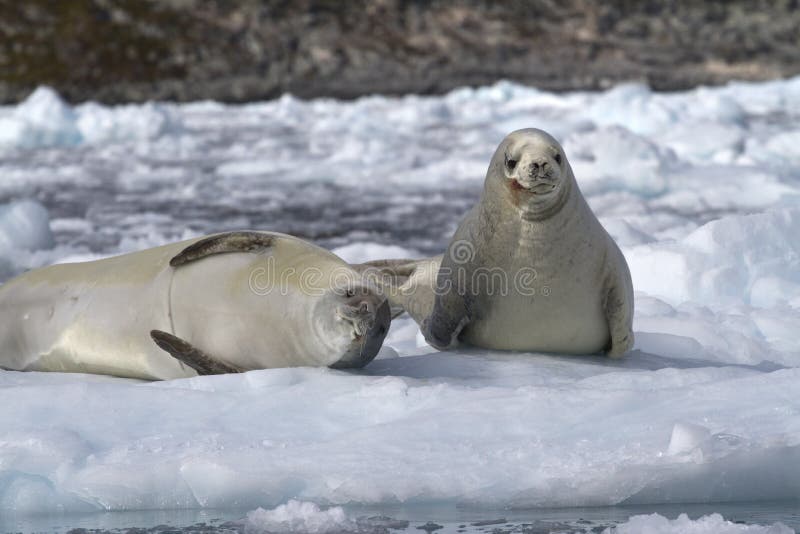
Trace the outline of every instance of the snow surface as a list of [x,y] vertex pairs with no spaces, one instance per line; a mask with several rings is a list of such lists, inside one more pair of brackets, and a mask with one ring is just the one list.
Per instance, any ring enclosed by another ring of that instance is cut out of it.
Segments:
[[[364,370],[281,369],[151,384],[105,377],[2,372],[0,383],[0,510],[40,512],[209,507],[275,507],[295,498],[323,505],[447,502],[479,507],[525,507],[778,500],[800,498],[800,120],[800,79],[662,94],[630,84],[601,93],[552,94],[508,83],[455,91],[440,97],[367,98],[351,101],[281,99],[233,107],[210,102],[107,107],[91,104],[71,107],[45,87],[17,106],[0,111],[0,278],[54,262],[102,257],[213,231],[251,227],[294,233],[336,250],[350,261],[441,253],[463,213],[476,201],[490,155],[505,134],[518,127],[539,126],[561,139],[588,201],[627,255],[636,288],[636,349],[623,360],[467,350],[440,354],[427,347],[410,319],[396,320],[378,359]],[[674,532],[681,526],[650,517],[653,532]]]

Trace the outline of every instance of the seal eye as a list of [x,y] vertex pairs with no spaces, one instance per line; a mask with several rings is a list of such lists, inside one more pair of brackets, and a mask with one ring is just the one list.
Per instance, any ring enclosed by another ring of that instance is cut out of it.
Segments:
[[351,298],[355,296],[355,290],[351,288],[348,288],[345,293],[345,297],[347,298]]
[[560,153],[556,153],[554,157],[555,160],[557,164],[561,165],[562,159]]
[[507,166],[509,170],[513,170],[516,167],[517,161],[513,159],[509,159],[507,155],[506,154],[505,160],[506,166]]

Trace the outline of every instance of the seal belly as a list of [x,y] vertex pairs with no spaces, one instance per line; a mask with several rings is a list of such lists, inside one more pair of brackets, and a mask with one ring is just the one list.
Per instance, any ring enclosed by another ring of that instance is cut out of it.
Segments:
[[512,298],[497,299],[485,308],[484,315],[470,322],[460,336],[461,340],[472,345],[495,350],[535,351],[574,354],[592,354],[604,350],[609,342],[609,331],[599,298],[583,298],[578,301],[563,299],[556,305],[548,298],[553,298],[552,293],[549,297],[542,295],[529,296],[517,295]]
[[[478,312],[462,332],[460,339],[472,345],[499,350],[535,351],[574,354],[590,354],[600,352],[607,348],[610,338],[608,323],[603,308],[601,266],[596,266],[601,258],[594,258],[587,253],[578,252],[578,257],[584,257],[583,263],[568,260],[533,263],[536,278],[523,285],[518,278],[511,277],[508,288],[492,288],[477,295],[475,308]],[[520,263],[505,271],[512,274],[529,267]],[[500,298],[492,294],[506,289],[506,297]],[[553,261],[555,254],[549,254],[549,259]],[[568,266],[563,265],[563,261],[570,262]],[[582,251],[578,246],[574,250]]]
[[56,265],[27,273],[0,287],[0,366],[15,370],[85,372],[146,379],[159,379],[193,376],[194,372],[163,353],[150,339],[149,331],[155,328],[170,329],[169,304],[169,289],[172,274],[167,266],[173,247],[168,246],[137,253],[86,263]]

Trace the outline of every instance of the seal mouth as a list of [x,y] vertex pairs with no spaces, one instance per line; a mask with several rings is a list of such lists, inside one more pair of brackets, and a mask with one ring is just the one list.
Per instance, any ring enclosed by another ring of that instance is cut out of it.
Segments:
[[351,306],[347,305],[337,308],[336,312],[339,319],[344,321],[350,324],[352,328],[351,336],[354,341],[361,341],[369,330],[374,326],[376,315],[371,306],[367,302],[362,302],[357,306]]
[[529,193],[537,195],[543,195],[551,192],[556,188],[556,184],[552,183],[539,181],[531,182],[523,182],[516,178],[512,180],[512,186],[518,190],[523,190]]
[[361,333],[354,332],[354,336],[349,348],[340,360],[329,366],[336,369],[353,368],[360,368],[372,361],[379,351],[388,332],[391,321],[391,310],[387,300],[383,300],[373,312],[369,322],[362,323],[362,327],[370,326]]

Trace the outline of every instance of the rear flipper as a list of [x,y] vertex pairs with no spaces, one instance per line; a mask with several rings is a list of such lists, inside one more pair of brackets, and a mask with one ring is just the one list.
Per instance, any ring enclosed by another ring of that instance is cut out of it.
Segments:
[[212,375],[219,374],[240,373],[244,370],[215,359],[193,346],[189,343],[169,333],[157,330],[152,330],[150,334],[152,338],[159,347],[176,359],[192,368],[200,375]]
[[394,260],[377,260],[364,263],[351,265],[353,269],[360,273],[371,283],[378,287],[390,303],[392,319],[402,315],[406,310],[399,291],[415,271],[422,260],[402,259]]

